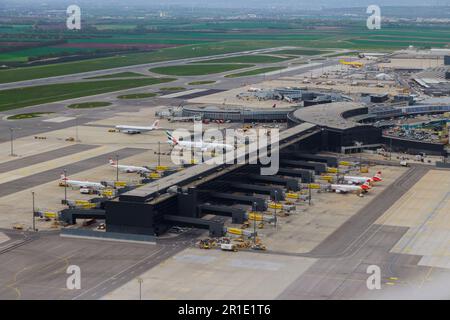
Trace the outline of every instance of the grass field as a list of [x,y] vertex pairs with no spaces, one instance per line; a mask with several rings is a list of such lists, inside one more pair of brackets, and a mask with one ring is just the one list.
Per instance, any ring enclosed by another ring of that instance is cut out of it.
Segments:
[[[214,55],[285,46],[300,47],[296,49],[282,50],[273,53],[292,55],[314,55],[333,48],[356,50],[387,51],[403,48],[413,45],[420,48],[445,47],[450,44],[450,30],[445,26],[385,24],[381,30],[366,30],[365,21],[335,21],[324,19],[327,23],[325,27],[319,23],[315,29],[315,21],[297,20],[288,21],[270,20],[227,21],[218,19],[213,21],[203,21],[185,18],[177,21],[171,20],[148,21],[140,22],[137,26],[135,21],[97,22],[100,31],[91,30],[87,33],[76,34],[67,31],[57,32],[48,32],[36,30],[32,24],[0,25],[0,48],[6,48],[8,52],[0,52],[0,61],[24,61],[30,56],[66,54],[91,51],[95,45],[158,45],[178,45],[177,47],[167,48],[144,53],[136,53],[118,54],[112,57],[91,59],[81,61],[51,64],[43,66],[32,66],[0,71],[0,83],[4,83],[48,77],[148,63]],[[274,63],[273,57],[268,61],[251,59],[268,59],[266,54],[265,58],[243,57],[222,61],[229,63]],[[12,51],[8,42],[42,42],[42,46]],[[48,41],[65,41],[63,46],[49,46]],[[134,27],[142,27],[146,32],[140,32]]]
[[134,79],[133,81],[125,80],[112,80],[59,84],[38,86],[4,90],[0,91],[0,111],[2,111],[40,104],[87,96],[145,86],[173,81],[175,79],[167,78],[149,78],[147,79]]
[[217,44],[215,43],[209,44],[202,44],[163,49],[154,52],[119,55],[112,57],[94,59],[81,61],[62,63],[41,66],[17,68],[0,71],[0,83],[5,83],[36,79],[48,77],[60,76],[70,74],[122,67],[126,66],[173,60],[187,58],[207,56],[249,50],[260,49],[266,46],[264,43],[254,43],[229,42]]
[[283,58],[274,56],[266,55],[249,55],[245,56],[241,56],[219,59],[215,59],[203,61],[200,63],[272,63],[281,62],[287,60],[289,60],[289,58]]
[[238,73],[231,74],[224,76],[227,78],[235,78],[240,77],[257,75],[266,73],[278,70],[284,69],[284,67],[269,67],[265,68],[261,68],[247,71]]
[[158,67],[149,70],[152,72],[166,75],[183,76],[193,76],[206,75],[219,73],[245,68],[252,67],[255,65],[247,64],[189,64],[185,65],[179,65],[163,67]]
[[34,112],[30,113],[24,113],[13,115],[8,117],[7,120],[19,120],[35,118],[50,114],[54,113],[52,112]]
[[204,81],[194,81],[187,84],[192,85],[204,85],[213,84],[217,82],[215,81],[210,81],[206,80]]
[[108,102],[103,102],[99,101],[101,102],[89,102],[74,104],[72,104],[66,107],[73,109],[88,109],[93,108],[104,107],[112,105],[112,103]]
[[145,75],[133,72],[120,72],[122,73],[117,73],[106,75],[93,77],[85,78],[88,79],[103,79],[122,78],[129,78],[144,77],[148,77]]
[[122,99],[140,99],[149,98],[157,96],[157,93],[137,93],[135,94],[131,94],[118,96],[117,98]]

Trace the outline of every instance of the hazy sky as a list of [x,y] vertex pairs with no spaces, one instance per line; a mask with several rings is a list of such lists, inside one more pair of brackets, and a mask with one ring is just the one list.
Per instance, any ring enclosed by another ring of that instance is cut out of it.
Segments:
[[[322,7],[327,8],[358,7],[365,7],[371,4],[376,4],[382,6],[433,6],[450,5],[450,0],[313,0],[242,0],[153,0],[94,0],[94,4],[103,6],[118,4],[122,6],[126,5],[155,6],[165,6],[178,5],[200,7],[232,7],[239,8],[284,7],[292,7],[298,9],[304,8],[307,9],[318,9]],[[20,3],[47,4],[56,4],[59,6],[69,4],[84,4],[93,3],[92,0],[0,0],[5,3],[8,2],[16,4]]]

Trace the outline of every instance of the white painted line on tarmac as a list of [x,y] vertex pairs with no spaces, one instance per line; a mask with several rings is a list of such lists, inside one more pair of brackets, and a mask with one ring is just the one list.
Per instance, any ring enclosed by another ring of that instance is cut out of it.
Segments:
[[179,92],[178,92],[166,95],[160,96],[160,98],[174,98],[186,95],[188,95],[203,92],[209,90],[207,89],[197,88],[199,89],[195,89]]
[[74,117],[67,117],[61,116],[59,117],[52,118],[50,119],[46,119],[42,121],[45,122],[60,123],[68,121],[73,120],[76,118]]

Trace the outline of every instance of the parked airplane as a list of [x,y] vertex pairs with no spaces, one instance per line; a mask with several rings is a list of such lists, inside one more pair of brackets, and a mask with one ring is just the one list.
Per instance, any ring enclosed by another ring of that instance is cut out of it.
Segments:
[[362,184],[368,181],[369,181],[369,183],[382,181],[381,172],[382,171],[378,171],[373,177],[369,177],[351,176],[344,176],[343,179],[345,182],[353,184]]
[[96,190],[101,190],[107,187],[101,183],[96,182],[84,181],[71,180],[66,177],[64,173],[62,174],[61,175],[61,180],[60,185],[64,186],[65,185],[74,188],[74,187],[79,188],[84,188]]
[[117,164],[117,162],[111,159],[110,158],[109,163],[112,167],[120,169],[118,170],[125,173],[149,173],[152,171],[151,170],[145,167],[135,166],[123,165]]
[[168,144],[174,146],[178,145],[179,146],[183,149],[189,149],[200,150],[203,152],[210,150],[211,151],[215,150],[220,149],[227,151],[230,151],[235,149],[233,145],[227,144],[211,142],[211,143],[201,141],[180,141],[174,137],[172,135],[170,132],[166,131],[166,135],[168,136]]
[[332,184],[331,186],[331,190],[337,193],[345,193],[352,192],[360,194],[362,193],[366,193],[371,188],[368,181],[365,182],[365,183],[359,186],[352,185],[348,185]]
[[150,126],[137,126],[119,125],[115,126],[115,129],[119,130],[121,132],[129,134],[138,134],[144,132],[151,131],[155,130],[160,129],[158,125],[159,124],[159,120],[157,120]]

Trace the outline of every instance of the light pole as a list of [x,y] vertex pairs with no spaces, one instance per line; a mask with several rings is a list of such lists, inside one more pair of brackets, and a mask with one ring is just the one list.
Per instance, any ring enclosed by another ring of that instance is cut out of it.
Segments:
[[392,160],[392,137],[390,137],[390,151],[389,149],[390,153],[389,156],[389,160]]
[[161,161],[161,148],[160,150],[161,146],[161,142],[159,140],[158,143],[158,168],[161,164],[160,159]]
[[65,169],[64,168],[63,173],[64,181],[63,179],[64,187],[64,204],[67,204],[67,179],[66,181],[67,175],[67,170]]
[[13,148],[14,132],[14,130],[11,126],[10,131],[10,156],[15,156]]
[[116,154],[116,181],[119,181],[119,156],[120,155]]
[[277,190],[274,190],[275,202],[274,218],[274,225],[276,230],[277,224],[277,213],[276,215],[277,209],[278,199],[277,194]]
[[139,286],[139,300],[142,300],[142,287],[143,279],[141,278],[136,279],[138,280]]
[[78,142],[79,142],[78,127],[78,116],[76,116],[75,119],[75,132],[76,136],[75,141]]
[[310,206],[311,204],[311,198],[312,194],[311,189],[311,183],[309,183],[308,186],[308,194],[309,192],[308,198],[308,202]]
[[35,194],[33,190],[32,195],[32,227],[33,231],[36,231],[35,224]]
[[254,226],[253,230],[254,228],[253,232],[254,230],[253,239],[255,247],[256,245],[256,202],[254,202],[253,206],[254,220],[253,218],[254,223],[253,228]]

